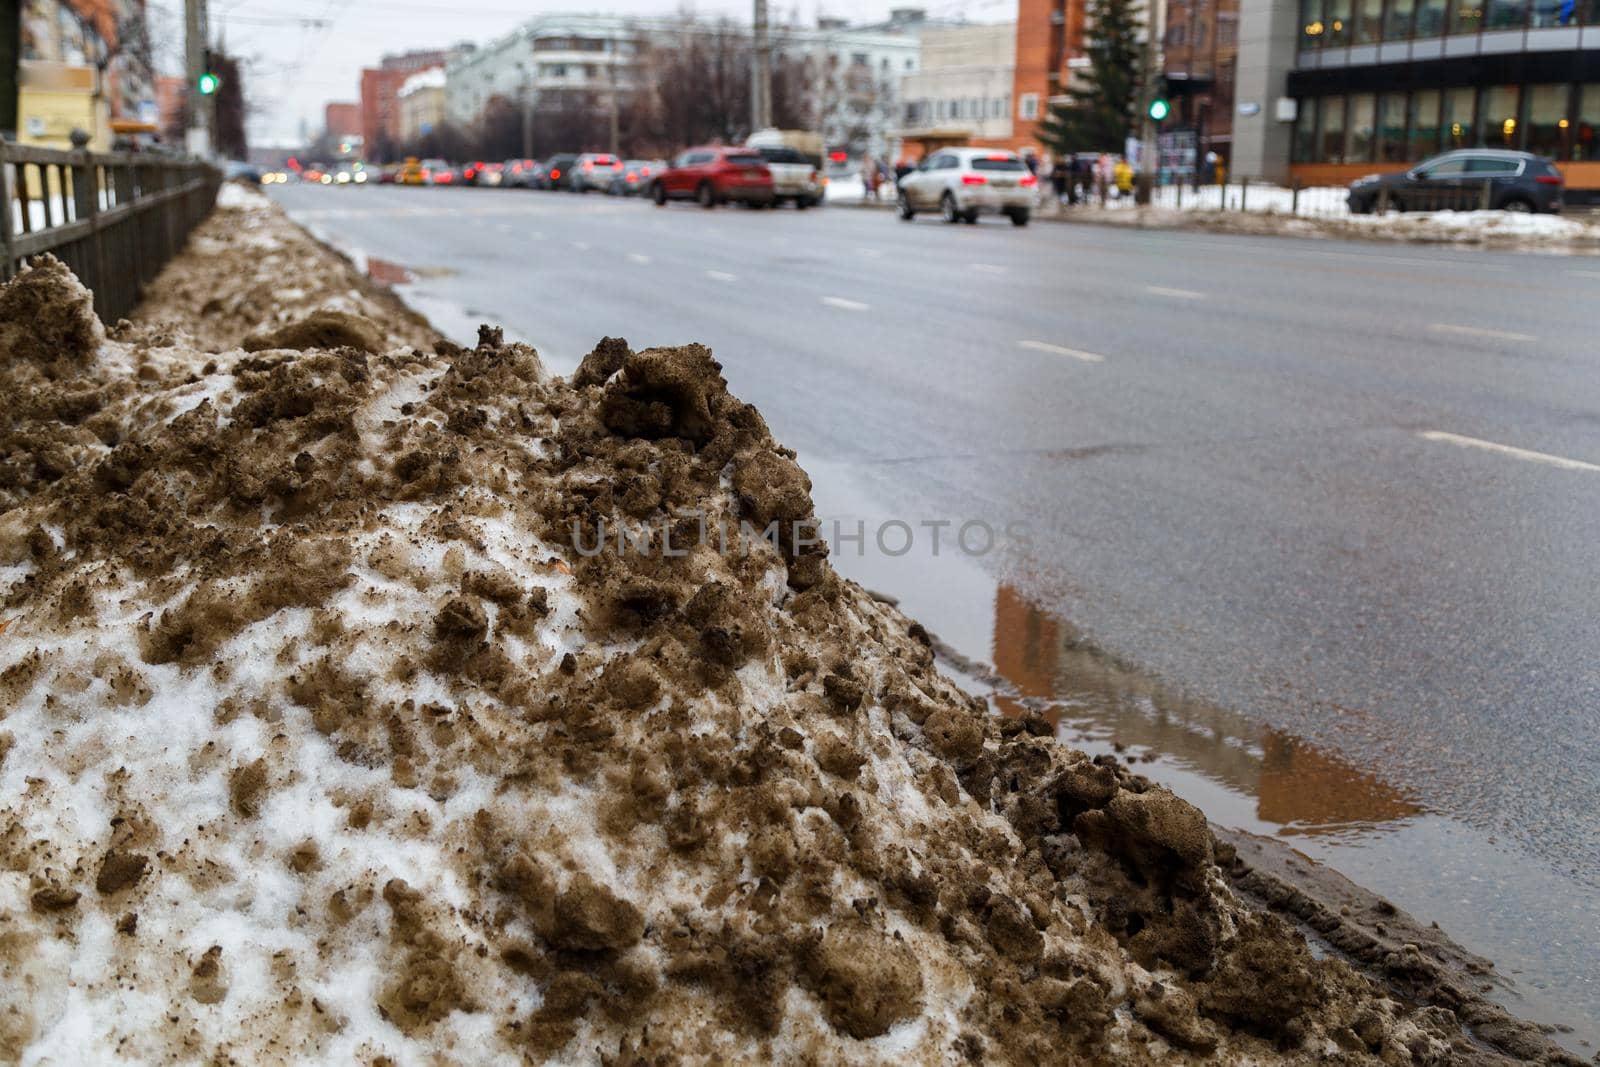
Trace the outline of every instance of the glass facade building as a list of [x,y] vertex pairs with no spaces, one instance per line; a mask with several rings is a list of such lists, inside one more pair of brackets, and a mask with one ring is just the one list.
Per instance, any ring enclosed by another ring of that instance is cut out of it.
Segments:
[[1297,0],[1299,15],[1298,51],[1288,76],[1287,95],[1297,100],[1291,143],[1292,163],[1303,165],[1402,165],[1451,148],[1482,146],[1527,150],[1566,164],[1600,163],[1600,0]]

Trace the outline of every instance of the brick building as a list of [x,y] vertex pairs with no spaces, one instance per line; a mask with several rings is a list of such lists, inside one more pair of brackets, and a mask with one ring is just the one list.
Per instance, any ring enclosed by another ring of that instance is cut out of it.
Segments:
[[1083,54],[1088,0],[1018,0],[1014,83],[1012,95],[1014,114],[1012,141],[1017,148],[1038,147],[1036,137],[1039,124],[1047,117],[1050,102],[1064,93],[1069,83],[1072,59]]
[[331,137],[342,138],[359,136],[363,133],[361,104],[352,102],[331,102],[325,105],[324,129]]
[[400,89],[411,76],[432,68],[443,68],[452,59],[469,50],[472,46],[458,46],[452,49],[415,51],[383,57],[378,67],[363,69],[361,77],[359,132],[369,155],[376,159],[385,154],[388,147],[399,143],[401,131]]

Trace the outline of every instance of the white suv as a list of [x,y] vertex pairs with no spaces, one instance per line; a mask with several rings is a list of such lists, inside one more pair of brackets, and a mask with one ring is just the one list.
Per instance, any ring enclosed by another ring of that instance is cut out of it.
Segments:
[[920,211],[938,210],[946,223],[962,222],[975,223],[981,213],[1004,214],[1018,227],[1027,225],[1035,199],[1037,179],[1018,156],[1010,152],[979,148],[947,148],[935,152],[899,181],[898,206],[901,219],[910,220]]

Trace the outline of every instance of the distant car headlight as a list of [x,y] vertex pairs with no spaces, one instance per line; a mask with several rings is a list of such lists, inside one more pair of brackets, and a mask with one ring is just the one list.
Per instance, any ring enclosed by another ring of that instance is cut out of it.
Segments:
[[364,183],[368,180],[366,172],[360,172],[355,175],[354,181],[359,184]]

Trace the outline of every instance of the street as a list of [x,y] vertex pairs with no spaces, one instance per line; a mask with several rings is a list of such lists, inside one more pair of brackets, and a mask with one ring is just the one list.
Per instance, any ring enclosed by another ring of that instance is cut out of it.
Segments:
[[[1600,262],[1566,257],[1056,225],[900,223],[889,210],[745,211],[516,191],[277,186],[270,194],[322,238],[370,261],[445,332],[467,338],[478,321],[501,323],[564,374],[605,334],[639,347],[699,341],[712,347],[736,395],[753,402],[814,478],[818,514],[919,524],[949,520],[942,553],[840,555],[839,569],[888,594],[971,657],[993,663],[1012,658],[996,620],[996,585],[1112,663],[1351,765],[1405,803],[1392,821],[1329,813],[1322,827],[1289,827],[1301,846],[1501,963],[1537,1001],[1528,1014],[1567,1022],[1594,1041],[1600,998],[1592,946],[1600,942],[1600,567],[1600,353],[1592,322]],[[953,532],[970,519],[1027,530],[979,559],[951,549]],[[1173,751],[1179,776],[1208,777]]]

